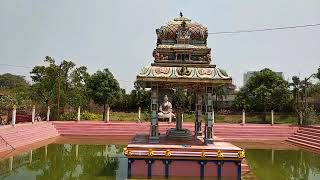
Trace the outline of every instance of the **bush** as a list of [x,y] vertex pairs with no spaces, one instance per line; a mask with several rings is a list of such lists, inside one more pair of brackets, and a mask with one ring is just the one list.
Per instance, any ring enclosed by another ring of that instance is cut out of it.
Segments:
[[77,118],[77,114],[75,113],[63,113],[65,114],[61,114],[59,117],[60,120],[65,121],[76,120]]
[[320,121],[320,117],[318,116],[316,111],[313,106],[307,106],[304,110],[302,114],[303,116],[303,122],[302,120],[303,125],[305,125],[318,124]]
[[81,120],[102,120],[102,116],[101,114],[91,113],[86,111],[82,113],[81,114]]
[[141,116],[142,120],[143,120],[147,122],[149,122],[151,118],[151,113],[150,112],[146,110],[145,112],[144,110],[142,117]]

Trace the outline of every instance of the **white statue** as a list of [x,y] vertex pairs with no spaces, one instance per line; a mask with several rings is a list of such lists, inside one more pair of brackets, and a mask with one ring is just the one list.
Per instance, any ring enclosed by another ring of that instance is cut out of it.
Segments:
[[175,116],[172,112],[172,106],[171,102],[168,101],[168,97],[166,94],[164,97],[164,100],[162,104],[160,105],[159,110],[160,112],[158,114],[158,118],[170,118],[168,119],[172,118],[175,118]]

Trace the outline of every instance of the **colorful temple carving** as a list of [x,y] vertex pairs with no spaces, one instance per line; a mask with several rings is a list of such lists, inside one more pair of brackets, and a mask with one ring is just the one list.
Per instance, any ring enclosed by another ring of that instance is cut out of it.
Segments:
[[[245,155],[242,149],[227,142],[214,142],[213,129],[214,112],[213,107],[213,90],[216,86],[232,84],[232,79],[225,71],[211,64],[211,49],[207,47],[207,43],[208,31],[206,27],[187,18],[180,13],[180,16],[174,19],[163,26],[156,30],[157,36],[157,42],[156,47],[153,52],[154,62],[148,67],[143,68],[141,72],[137,75],[137,83],[142,87],[147,88],[151,88],[151,106],[150,135],[138,134],[124,150],[125,154],[128,158],[128,178],[133,177],[151,178],[157,176],[168,178],[172,176],[208,177],[213,176],[219,178],[228,176],[234,179],[241,179],[241,162]],[[178,89],[191,92],[196,95],[195,102],[195,130],[193,135],[189,130],[182,128],[181,115],[175,109],[171,109],[172,92]],[[164,134],[159,134],[159,118],[169,118],[171,123],[171,118],[176,118],[176,128],[170,129]],[[205,125],[203,131],[201,128],[201,114],[205,112]]]

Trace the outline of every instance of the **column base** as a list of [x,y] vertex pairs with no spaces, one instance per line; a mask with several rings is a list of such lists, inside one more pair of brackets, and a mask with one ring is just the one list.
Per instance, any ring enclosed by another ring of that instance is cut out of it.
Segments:
[[195,131],[195,136],[202,136],[202,132],[200,131],[196,132]]
[[213,144],[214,141],[213,138],[208,139],[210,138],[204,138],[204,143],[207,144]]
[[158,144],[159,142],[159,137],[155,137],[151,136],[149,138],[149,143],[152,144]]

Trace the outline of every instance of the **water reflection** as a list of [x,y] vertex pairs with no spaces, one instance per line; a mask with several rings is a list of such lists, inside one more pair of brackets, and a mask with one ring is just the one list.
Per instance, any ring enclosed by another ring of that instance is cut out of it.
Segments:
[[257,179],[266,180],[275,179],[279,180],[296,179],[301,179],[305,180],[312,179],[320,179],[320,158],[319,154],[314,153],[300,150],[275,150],[251,149],[246,151],[246,156],[247,162],[253,171]]
[[[0,161],[0,179],[11,180],[22,179],[29,180],[27,179],[47,180],[78,179],[83,180],[88,179],[92,180],[97,179],[126,179],[127,175],[127,159],[123,154],[123,149],[126,145],[82,145],[60,144],[51,144],[40,148],[25,152],[13,157],[8,157],[7,159]],[[246,156],[247,162],[253,171],[254,175],[257,179],[266,180],[274,179],[276,180],[299,179],[320,179],[320,156],[314,153],[298,150],[284,150],[246,149]],[[176,177],[172,179],[180,179]]]
[[[118,170],[121,169],[126,168],[126,162],[127,160],[123,155],[122,149],[126,146],[106,145],[92,145],[50,144],[50,145],[31,151],[23,153],[14,157],[11,157],[0,162],[0,171],[2,179],[36,179],[40,180],[55,179],[59,180],[64,179],[89,179],[101,177],[105,177],[102,179],[115,179]],[[118,174],[119,178],[124,178],[127,176],[123,172]],[[125,163],[120,163],[125,166],[125,167],[119,168],[120,161],[124,161]]]

